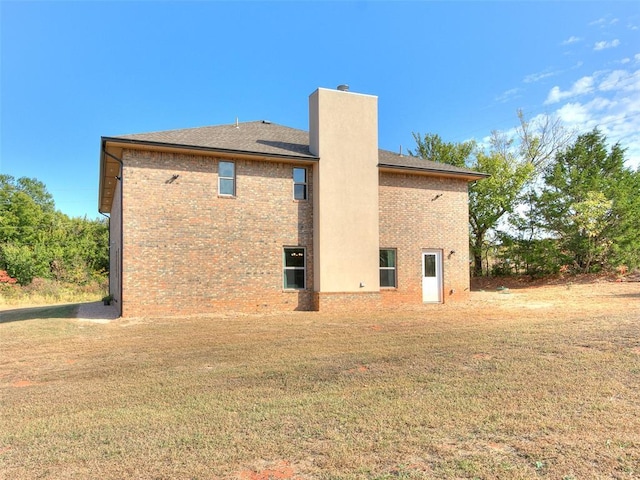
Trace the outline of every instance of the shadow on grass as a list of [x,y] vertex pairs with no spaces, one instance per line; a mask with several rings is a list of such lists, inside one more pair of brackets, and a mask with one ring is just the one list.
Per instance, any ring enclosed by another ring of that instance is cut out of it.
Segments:
[[75,318],[79,304],[65,304],[63,305],[58,305],[37,307],[19,308],[0,311],[0,323],[6,323],[38,319],[72,318]]
[[613,294],[612,296],[624,298],[636,298],[640,299],[640,293],[624,293],[622,294]]

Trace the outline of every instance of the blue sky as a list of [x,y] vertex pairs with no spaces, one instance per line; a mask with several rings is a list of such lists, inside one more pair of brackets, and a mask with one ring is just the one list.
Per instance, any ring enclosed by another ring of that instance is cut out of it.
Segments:
[[171,129],[266,119],[295,128],[308,130],[308,95],[318,87],[332,88],[345,82],[351,86],[351,91],[379,96],[379,147],[395,151],[415,147],[412,132],[437,133],[447,141],[482,140],[493,130],[508,131],[518,124],[516,112],[520,108],[530,120],[539,115],[556,115],[568,126],[582,131],[600,127],[610,139],[628,148],[629,166],[640,165],[640,2],[549,2],[260,2],[254,1],[140,2],[41,2],[0,0],[0,173],[39,178],[54,196],[57,208],[71,216],[97,217],[99,137]]

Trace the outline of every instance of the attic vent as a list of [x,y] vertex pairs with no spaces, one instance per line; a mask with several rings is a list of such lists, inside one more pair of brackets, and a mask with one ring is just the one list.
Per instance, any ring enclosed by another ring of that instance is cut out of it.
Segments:
[[347,92],[349,91],[349,85],[345,84],[342,84],[337,86],[337,90]]

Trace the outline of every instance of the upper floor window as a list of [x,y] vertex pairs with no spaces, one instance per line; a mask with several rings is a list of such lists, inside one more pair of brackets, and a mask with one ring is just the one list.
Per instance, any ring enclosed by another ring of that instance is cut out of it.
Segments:
[[294,167],[293,170],[294,194],[294,200],[307,200],[307,168],[302,168]]
[[393,288],[397,287],[396,264],[396,249],[380,249],[380,287],[385,288]]
[[235,191],[236,187],[235,182],[236,175],[235,174],[235,162],[221,161],[220,160],[218,168],[218,191],[219,195],[235,196]]

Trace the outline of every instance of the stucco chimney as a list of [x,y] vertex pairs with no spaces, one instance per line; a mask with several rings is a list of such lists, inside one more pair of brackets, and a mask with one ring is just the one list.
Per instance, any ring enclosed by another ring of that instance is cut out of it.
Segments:
[[333,90],[320,88],[309,96],[309,126],[310,152],[321,158],[314,168],[313,182],[314,216],[314,289],[319,292],[366,292],[379,291],[378,155],[377,97],[340,90]]

